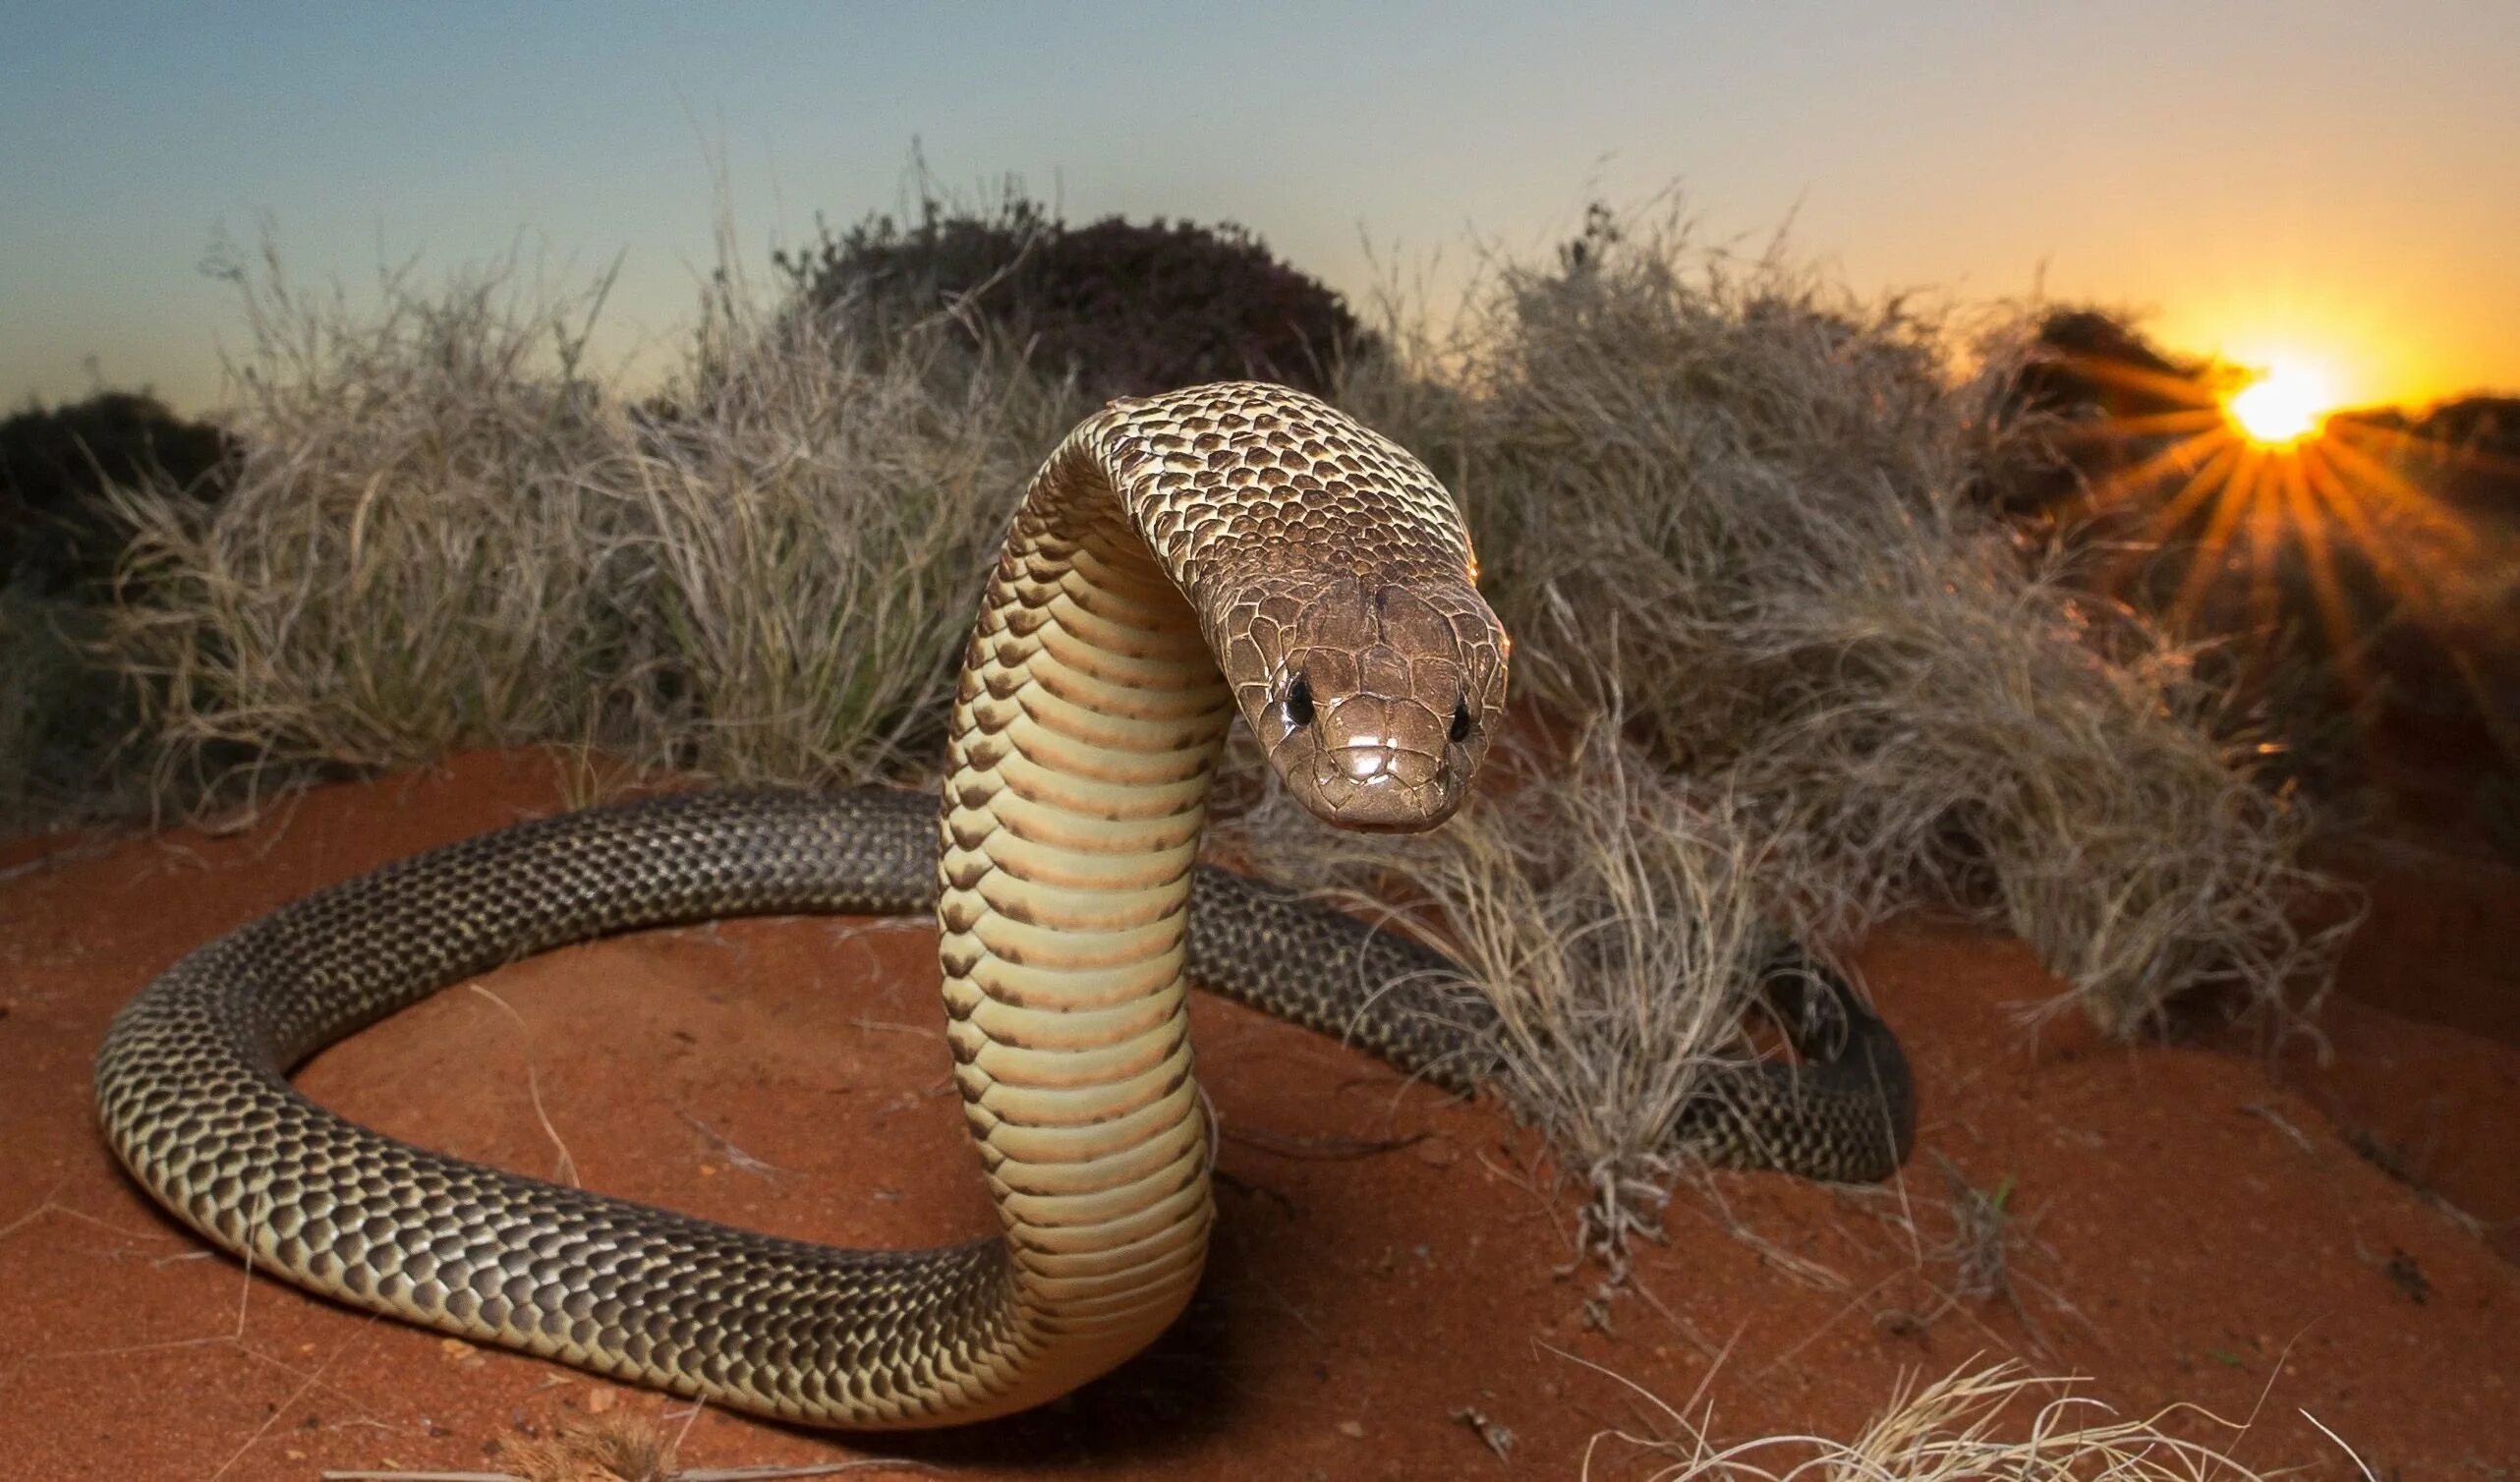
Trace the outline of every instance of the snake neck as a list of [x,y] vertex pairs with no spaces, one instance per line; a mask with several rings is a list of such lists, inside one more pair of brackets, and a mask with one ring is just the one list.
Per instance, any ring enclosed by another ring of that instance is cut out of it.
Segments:
[[1011,1378],[978,1412],[1020,1409],[1092,1379],[1144,1346],[1186,1306],[1201,1272],[1212,1214],[1205,1120],[1193,1075],[1182,966],[1188,894],[1214,763],[1231,719],[1231,698],[1184,598],[1128,518],[1082,432],[1034,481],[991,581],[958,686],[944,798],[938,915],[947,1031],[968,1121],[1006,1238],[1008,1287],[999,1359],[978,1366]]

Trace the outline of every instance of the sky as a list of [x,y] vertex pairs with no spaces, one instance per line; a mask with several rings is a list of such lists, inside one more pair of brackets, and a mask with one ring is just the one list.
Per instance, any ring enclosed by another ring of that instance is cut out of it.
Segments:
[[2418,402],[2482,386],[2520,391],[2520,4],[2513,0],[1792,3],[1027,5],[286,4],[0,4],[0,405],[144,384],[192,413],[222,401],[222,353],[245,342],[234,291],[201,270],[214,250],[271,243],[297,282],[372,290],[380,268],[410,262],[432,277],[513,254],[548,282],[582,284],[620,263],[595,350],[628,376],[658,366],[691,316],[723,207],[745,264],[901,200],[913,143],[944,183],[967,189],[1011,172],[1076,221],[1117,213],[1241,221],[1291,262],[1360,299],[1393,267],[1445,287],[1485,248],[1537,255],[1575,230],[1589,200],[1632,207],[1675,188],[1710,238],[1761,241],[1790,221],[1793,247],[1864,293],[1922,289],[1968,302],[2040,295],[2133,309],[2173,349],[2322,365],[2343,400]]

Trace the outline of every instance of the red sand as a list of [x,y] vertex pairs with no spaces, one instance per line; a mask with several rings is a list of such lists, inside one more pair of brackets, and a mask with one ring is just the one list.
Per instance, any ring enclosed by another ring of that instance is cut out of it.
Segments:
[[[1926,1106],[1919,1155],[1898,1187],[1865,1195],[1732,1174],[1674,1198],[1668,1245],[1644,1248],[1603,1334],[1584,1321],[1597,1272],[1564,1275],[1574,1199],[1493,1109],[1453,1104],[1315,1036],[1202,998],[1200,1062],[1225,1129],[1221,1233],[1201,1300],[1173,1336],[1117,1376],[1051,1411],[962,1433],[851,1442],[703,1411],[684,1438],[684,1464],[722,1466],[874,1454],[917,1456],[972,1475],[1264,1478],[1574,1477],[1596,1431],[1658,1423],[1616,1374],[1678,1405],[1703,1389],[1719,1441],[1783,1431],[1852,1434],[1902,1381],[2002,1356],[2090,1379],[2084,1391],[2135,1414],[2182,1400],[2254,1424],[2242,1435],[2190,1425],[2254,1465],[2355,1475],[2303,1410],[2348,1441],[2380,1477],[2502,1477],[2520,1461],[2520,1276],[2476,1233],[2353,1149],[2322,1106],[2420,1180],[2511,1226],[2520,1216],[2520,1050],[2415,1003],[2374,1006],[2392,962],[2360,951],[2356,1000],[2328,1020],[2338,1058],[2297,1095],[2248,1057],[2190,1047],[2114,1048],[2058,1022],[2033,1037],[2011,1011],[2058,991],[2018,945],[1951,928],[1888,930],[1861,956],[1873,992],[1911,1049]],[[684,1406],[331,1306],[206,1254],[124,1180],[91,1125],[88,1059],[113,1010],[184,950],[301,892],[405,853],[556,806],[555,768],[541,756],[473,757],[429,775],[327,789],[231,838],[183,830],[112,844],[23,845],[0,860],[0,1394],[11,1433],[0,1475],[33,1478],[310,1478],[322,1468],[485,1469],[499,1441],[602,1411],[681,1416]],[[549,954],[445,995],[324,1054],[301,1078],[313,1098],[402,1137],[544,1177],[567,1156],[585,1184],[782,1234],[848,1244],[914,1244],[983,1232],[991,1224],[946,1082],[928,934],[916,926],[785,919],[646,935]],[[1978,1189],[2010,1185],[2012,1296],[1963,1301],[1919,1327],[1953,1280],[1948,1165]],[[1644,1457],[1609,1444],[1593,1475],[1646,1475]],[[1510,1458],[1491,1453],[1465,1411],[1515,1433]]]

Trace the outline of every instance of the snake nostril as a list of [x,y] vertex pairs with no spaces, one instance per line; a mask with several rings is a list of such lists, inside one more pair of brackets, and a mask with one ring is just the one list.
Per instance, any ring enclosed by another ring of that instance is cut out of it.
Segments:
[[1448,735],[1451,742],[1458,744],[1468,739],[1473,729],[1473,722],[1464,698],[1458,699]]
[[1308,726],[1313,722],[1316,713],[1311,690],[1307,678],[1299,673],[1288,689],[1285,700],[1285,712],[1289,723],[1297,727]]

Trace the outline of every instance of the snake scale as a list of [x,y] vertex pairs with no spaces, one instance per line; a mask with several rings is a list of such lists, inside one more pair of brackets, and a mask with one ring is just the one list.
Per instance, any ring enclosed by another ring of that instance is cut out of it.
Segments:
[[[955,1424],[1033,1406],[1109,1371],[1170,1325],[1199,1281],[1212,1218],[1208,1132],[1190,1066],[1185,980],[1360,1045],[1405,1070],[1463,1091],[1487,1074],[1494,1013],[1444,957],[1406,939],[1194,862],[1217,753],[1238,712],[1291,794],[1333,825],[1390,830],[1433,827],[1459,806],[1504,702],[1507,642],[1476,589],[1469,539],[1447,493],[1407,453],[1308,395],[1235,381],[1113,404],[1070,434],[1030,484],[990,582],[958,684],[943,802],[894,791],[707,790],[560,815],[447,845],[302,898],[189,954],[126,1006],[98,1054],[99,1117],[122,1162],[173,1215],[257,1268],[364,1308],[724,1405],[813,1424],[867,1428]],[[954,1076],[1002,1228],[998,1238],[931,1249],[866,1252],[796,1243],[491,1169],[394,1142],[313,1106],[286,1079],[315,1051],[448,985],[558,944],[634,929],[742,914],[902,913],[934,908]],[[1769,1003],[1805,1059],[1741,1065],[1686,1111],[1671,1142],[1714,1161],[1844,1180],[1885,1177],[1903,1159],[1914,1124],[1907,1066],[1888,1031],[1833,980],[1788,961],[1771,974]]]

